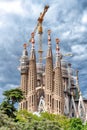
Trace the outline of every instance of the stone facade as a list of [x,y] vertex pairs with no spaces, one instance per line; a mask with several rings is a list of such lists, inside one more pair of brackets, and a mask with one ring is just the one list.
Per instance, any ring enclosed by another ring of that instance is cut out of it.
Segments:
[[[87,100],[84,100],[82,96],[81,92],[79,88],[78,77],[78,75],[74,75],[71,65],[64,61],[61,53],[60,52],[59,43],[59,39],[56,39],[56,51],[55,57],[56,57],[55,61],[53,61],[54,59],[52,52],[50,32],[48,30],[48,47],[45,61],[46,61],[45,65],[42,63],[38,63],[36,59],[35,49],[34,44],[35,44],[34,37],[33,35],[31,40],[32,44],[30,55],[29,57],[26,46],[25,44],[24,47],[23,53],[21,57],[20,64],[21,80],[21,84],[20,86],[23,92],[24,92],[25,98],[20,104],[20,109],[26,109],[27,111],[34,112],[39,112],[46,111],[50,113],[60,114],[64,114],[69,117],[79,117],[83,119],[84,121],[87,117],[86,116]],[[75,77],[77,78],[72,78]],[[82,115],[81,113],[82,111]]]

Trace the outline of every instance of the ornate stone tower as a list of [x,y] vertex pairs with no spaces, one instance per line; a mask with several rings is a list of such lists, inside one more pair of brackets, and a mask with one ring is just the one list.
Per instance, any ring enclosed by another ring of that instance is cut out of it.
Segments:
[[[65,56],[60,53],[59,43],[59,39],[56,39],[56,58],[55,65],[53,65],[53,59],[51,43],[51,35],[50,37],[51,32],[52,31],[48,30],[48,48],[45,61],[43,61],[44,57],[42,57],[43,50],[42,49],[42,33],[43,33],[42,29],[42,25],[44,16],[47,11],[49,7],[50,6],[45,6],[44,10],[41,14],[40,12],[40,17],[38,18],[38,22],[34,30],[34,33],[32,33],[30,40],[32,44],[30,54],[28,59],[28,53],[26,47],[27,47],[25,43],[23,53],[21,57],[20,63],[21,81],[20,87],[24,93],[25,97],[25,99],[21,101],[20,105],[20,109],[25,109],[29,112],[44,112],[46,111],[50,113],[59,114],[64,114],[68,117],[80,117],[83,121],[87,120],[87,100],[85,100],[82,96],[82,94],[79,87],[78,75],[78,71],[77,74],[76,79],[70,63],[68,65],[68,62],[64,61],[63,57]],[[38,49],[39,57],[39,61],[40,62],[36,61],[36,57],[34,45],[35,41],[34,39],[34,35],[36,32],[38,28],[39,40],[39,51]]]
[[64,89],[63,91],[62,79],[61,64],[61,55],[59,51],[60,50],[59,47],[59,39],[56,39],[56,61],[54,71],[55,72],[54,79],[54,113],[57,114],[63,114],[64,112],[64,92],[63,94]]
[[30,34],[32,35],[32,39],[31,40],[32,46],[30,55],[29,64],[28,79],[28,97],[27,95],[28,99],[28,111],[33,112],[37,110],[37,99],[36,92],[37,82],[37,78],[36,63],[36,59],[34,45],[35,41],[34,40],[34,33]]
[[53,85],[53,59],[52,52],[51,43],[51,39],[50,35],[51,31],[49,29],[48,32],[48,49],[46,59],[45,74],[45,101],[46,109],[48,112],[52,112],[52,99]]
[[[53,66],[53,59],[52,52],[50,30],[48,30],[48,48],[46,58],[46,63],[44,67],[43,63],[40,63],[37,64],[36,60],[35,50],[34,45],[35,41],[34,40],[34,33],[32,33],[32,36],[31,41],[32,45],[30,55],[28,59],[28,53],[26,48],[26,44],[24,44],[24,48],[23,53],[20,60],[20,64],[21,80],[21,88],[24,93],[25,97],[25,99],[21,101],[20,105],[20,109],[25,109],[30,112],[39,112],[39,113],[43,111],[44,112],[46,111],[50,113],[59,114],[64,114],[69,117],[80,117],[83,121],[87,120],[86,112],[87,106],[87,100],[84,100],[84,98],[82,96],[79,86],[78,72],[77,70],[76,79],[74,83],[73,72],[71,66],[71,64],[64,63],[64,61],[61,62],[62,54],[61,56],[59,45],[59,39],[56,39],[56,57],[55,66]],[[36,68],[36,63],[37,65],[37,67]]]
[[[24,93],[25,97],[27,96],[27,90],[28,76],[28,68],[29,64],[28,53],[26,48],[26,44],[24,44],[24,48],[23,53],[20,60],[20,65],[21,79],[21,88]],[[26,109],[27,105],[25,100],[23,100],[20,104],[20,108],[22,109]]]

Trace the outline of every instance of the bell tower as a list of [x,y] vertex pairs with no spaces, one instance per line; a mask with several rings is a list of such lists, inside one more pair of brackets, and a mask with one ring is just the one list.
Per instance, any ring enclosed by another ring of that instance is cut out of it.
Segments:
[[51,32],[52,31],[48,30],[48,47],[46,59],[45,75],[45,102],[47,111],[52,112],[52,98],[53,84],[53,58],[52,54],[51,41],[51,37],[50,36]]
[[29,64],[28,79],[28,111],[33,112],[35,112],[37,109],[37,99],[36,92],[37,82],[37,78],[36,63],[36,58],[34,44],[35,42],[34,37],[34,33],[30,34],[32,35],[32,39],[31,40],[32,46],[30,54]]
[[54,77],[54,113],[57,114],[63,114],[64,112],[64,94],[63,90],[64,92],[63,88],[62,79],[61,64],[61,57],[59,45],[59,40],[57,37],[56,42],[56,59],[54,71],[55,72]]
[[[25,97],[27,96],[27,92],[28,78],[28,68],[29,64],[28,53],[26,48],[26,44],[24,44],[24,48],[20,61],[20,67],[19,67],[21,74],[21,85],[20,85]],[[20,104],[20,108],[23,109],[27,109],[27,104],[26,100],[23,100]]]

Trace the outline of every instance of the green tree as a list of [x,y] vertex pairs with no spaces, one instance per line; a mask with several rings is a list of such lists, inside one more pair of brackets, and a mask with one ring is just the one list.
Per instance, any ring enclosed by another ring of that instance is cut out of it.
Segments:
[[13,118],[9,118],[5,113],[4,115],[4,112],[0,110],[0,130],[22,130],[23,126],[17,122],[18,123],[15,122]]
[[5,96],[4,101],[1,103],[0,108],[0,109],[4,111],[4,113],[8,115],[10,117],[15,117],[14,111],[15,112],[16,112],[15,103],[19,103],[20,101],[24,99],[24,97],[23,93],[20,89],[16,88],[15,89],[11,89],[11,90],[4,91],[3,95]]
[[70,122],[69,118],[65,117],[67,116],[61,115],[55,115],[55,121],[57,121],[61,127],[65,130],[67,130],[69,127]]
[[5,100],[8,101],[13,104],[20,102],[23,98],[24,100],[24,97],[23,92],[18,88],[14,88],[16,89],[12,89],[10,90],[4,91],[3,95],[5,96]]
[[87,122],[86,122],[83,127],[82,130],[87,130]]
[[55,114],[50,113],[50,114],[47,112],[42,112],[40,117],[43,121],[43,119],[47,120],[45,119],[52,121],[54,121],[56,116]]
[[18,112],[17,110],[16,116],[16,120],[18,120],[20,122],[31,122],[32,117],[33,119],[33,114],[28,112],[27,110],[19,110]]
[[39,119],[41,118],[36,115],[32,113],[31,113],[24,109],[25,110],[21,110],[17,111],[16,116],[16,120],[20,122],[26,122],[37,121],[41,120]]
[[77,118],[74,118],[70,119],[70,126],[68,130],[82,130],[83,126],[81,119]]
[[8,115],[9,117],[13,117],[14,118],[15,117],[14,113],[16,110],[16,108],[12,105],[14,104],[11,104],[7,101],[3,101],[0,107],[0,109],[4,111],[4,113]]

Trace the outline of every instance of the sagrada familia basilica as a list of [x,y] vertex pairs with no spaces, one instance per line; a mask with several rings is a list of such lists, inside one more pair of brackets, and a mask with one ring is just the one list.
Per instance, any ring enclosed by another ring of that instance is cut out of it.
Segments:
[[[55,41],[56,46],[55,51],[56,52],[55,57],[52,52],[52,47],[53,43],[51,43],[51,32],[49,29],[48,32],[47,47],[45,51],[45,57],[43,57],[43,53],[42,46],[43,42],[42,41],[42,33],[43,35],[42,26],[43,18],[48,9],[48,6],[45,6],[43,13],[41,13],[39,19],[38,17],[38,22],[37,26],[34,31],[31,35],[31,40],[30,38],[31,45],[31,49],[29,54],[28,56],[27,46],[25,43],[22,55],[20,59],[20,68],[21,78],[21,82],[20,86],[25,95],[25,99],[21,101],[20,105],[20,109],[25,109],[30,112],[45,112],[45,111],[50,113],[66,115],[68,117],[79,117],[83,120],[85,121],[87,117],[86,112],[87,114],[87,100],[82,97],[82,93],[81,93],[79,85],[78,70],[76,70],[76,74],[74,74],[72,69],[71,64],[65,61],[64,60],[62,53],[61,54],[59,43],[60,45],[60,41],[57,37]],[[39,40],[38,42],[39,44],[38,55],[37,57],[35,46],[36,48],[37,43],[35,43],[35,37],[34,39],[36,29],[38,29]]]

